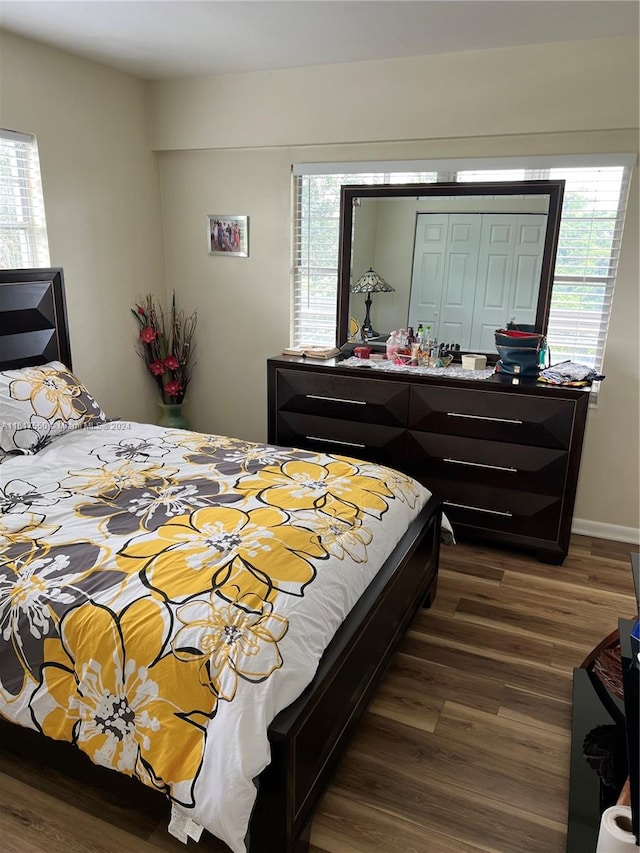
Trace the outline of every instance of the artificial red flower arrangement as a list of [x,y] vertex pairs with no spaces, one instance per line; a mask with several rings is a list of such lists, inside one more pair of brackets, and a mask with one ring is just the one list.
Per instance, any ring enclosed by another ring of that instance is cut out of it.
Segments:
[[142,305],[136,305],[132,312],[139,325],[139,346],[138,351],[157,384],[163,403],[169,404],[182,403],[191,377],[194,350],[193,337],[197,322],[197,311],[186,317],[185,311],[176,309],[175,294],[173,292],[170,315],[167,317],[161,307],[156,307],[153,296],[149,294]]

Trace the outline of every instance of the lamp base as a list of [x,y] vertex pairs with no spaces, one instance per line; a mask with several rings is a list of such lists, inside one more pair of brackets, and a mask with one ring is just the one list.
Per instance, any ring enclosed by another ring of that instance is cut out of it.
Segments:
[[378,334],[372,327],[370,319],[370,310],[372,302],[370,294],[368,293],[365,301],[366,313],[361,329],[362,340],[365,341],[378,336]]
[[378,332],[371,328],[372,327],[367,327],[363,325],[361,332],[361,337],[363,341],[367,341],[372,339],[378,337]]

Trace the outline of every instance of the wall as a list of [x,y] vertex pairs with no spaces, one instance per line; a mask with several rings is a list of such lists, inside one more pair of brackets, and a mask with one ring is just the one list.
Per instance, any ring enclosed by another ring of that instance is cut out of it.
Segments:
[[[156,83],[151,90],[153,146],[158,149],[168,283],[188,307],[199,306],[199,360],[190,396],[194,427],[260,441],[266,437],[266,359],[289,343],[291,259],[291,163],[638,151],[638,39],[615,39],[461,54]],[[606,378],[597,408],[590,413],[576,513],[604,535],[630,536],[639,528],[638,461],[640,360],[638,350],[638,192],[634,184],[623,247],[605,366]],[[205,236],[207,213],[250,215],[250,258],[242,259],[207,255]]]
[[134,300],[147,292],[164,292],[164,268],[157,165],[149,141],[147,85],[140,80],[5,32],[0,32],[0,126],[35,134],[39,148],[51,265],[64,267],[74,369],[110,415],[142,421],[156,418],[154,391],[140,359],[135,355],[135,322],[128,311]]
[[[637,87],[638,49],[637,37],[517,47],[391,60],[384,60],[168,81],[152,86],[152,128],[154,148],[171,150],[331,144],[337,142],[389,141],[548,132],[623,127],[638,109]],[[611,82],[628,80],[630,85],[611,88]]]
[[[602,385],[598,407],[590,412],[585,439],[585,450],[581,466],[575,518],[637,529],[640,525],[639,493],[640,483],[640,316],[639,284],[640,232],[638,201],[640,194],[638,171],[636,167],[629,195],[629,204],[613,302],[603,370],[606,378]],[[577,530],[588,531],[589,527],[578,523]],[[603,536],[613,532],[603,528]]]

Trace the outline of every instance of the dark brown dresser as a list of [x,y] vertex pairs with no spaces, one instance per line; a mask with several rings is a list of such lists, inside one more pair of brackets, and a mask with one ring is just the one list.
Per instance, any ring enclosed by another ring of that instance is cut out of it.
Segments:
[[412,474],[442,500],[458,537],[480,537],[496,543],[533,549],[541,561],[560,565],[567,554],[589,397],[589,389],[545,386],[530,380],[513,381],[494,376],[487,380],[454,379],[342,366],[337,362],[282,356],[268,360],[268,439],[270,443],[319,450],[379,462]]

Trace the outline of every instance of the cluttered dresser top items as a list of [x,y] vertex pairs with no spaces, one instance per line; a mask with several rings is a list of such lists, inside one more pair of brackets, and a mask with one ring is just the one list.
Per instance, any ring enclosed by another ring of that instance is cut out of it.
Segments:
[[[416,334],[412,327],[391,332],[383,348],[371,346],[370,342],[352,347],[351,354],[340,360],[340,367],[369,368],[390,373],[407,373],[428,376],[445,376],[452,379],[485,380],[500,372],[507,377],[535,378],[541,382],[552,385],[589,386],[593,381],[605,378],[589,366],[569,361],[550,364],[549,352],[544,336],[510,327],[496,331],[497,350],[500,357],[495,364],[487,364],[487,355],[462,353],[457,343],[438,343],[431,335],[429,326],[419,326]],[[327,357],[306,351],[307,357]],[[339,351],[331,349],[331,356],[337,355]]]

